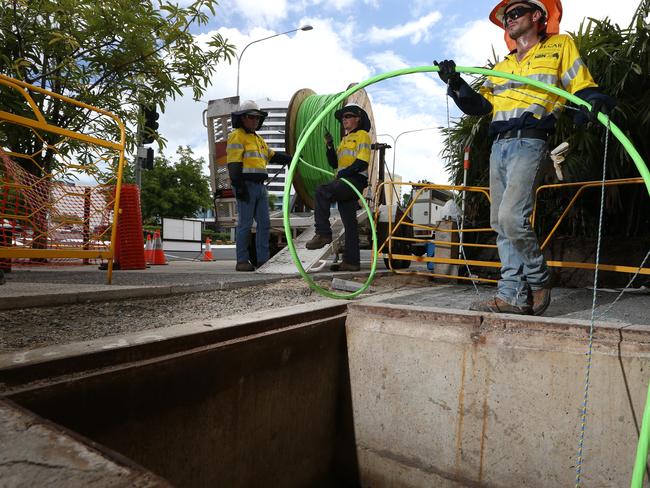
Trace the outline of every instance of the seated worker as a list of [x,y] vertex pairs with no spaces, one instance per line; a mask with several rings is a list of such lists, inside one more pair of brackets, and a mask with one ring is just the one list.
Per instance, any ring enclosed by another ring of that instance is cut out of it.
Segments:
[[256,254],[258,267],[264,264],[269,258],[270,219],[267,189],[263,182],[268,178],[267,165],[271,163],[286,165],[292,160],[286,153],[274,152],[256,132],[260,129],[268,113],[259,109],[255,101],[242,102],[240,110],[231,114],[232,128],[227,141],[227,165],[237,204],[236,251],[236,271],[254,271],[255,267],[251,264],[248,248],[253,220],[256,222]]
[[315,222],[316,236],[306,243],[306,249],[319,249],[332,242],[332,233],[329,220],[331,203],[336,201],[345,230],[345,242],[342,263],[330,266],[331,271],[358,271],[360,267],[360,256],[357,215],[358,195],[340,178],[344,178],[351,183],[361,192],[368,185],[368,168],[371,152],[371,141],[369,133],[371,125],[368,115],[359,105],[351,103],[336,111],[335,116],[343,125],[345,135],[335,152],[331,135],[327,134],[325,138],[327,159],[331,167],[337,170],[336,178],[332,181],[318,186],[315,191]]

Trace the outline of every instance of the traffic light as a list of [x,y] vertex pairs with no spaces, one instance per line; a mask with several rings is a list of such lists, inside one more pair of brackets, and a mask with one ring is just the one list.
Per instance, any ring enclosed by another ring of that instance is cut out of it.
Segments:
[[143,146],[139,146],[137,152],[137,157],[139,166],[144,169],[152,170],[154,166],[154,152],[153,148],[146,148]]
[[159,114],[156,110],[155,106],[152,108],[148,106],[142,105],[141,107],[144,118],[144,125],[142,129],[142,144],[148,144],[153,143],[157,135],[157,129],[159,128],[159,124],[157,121],[159,118]]
[[148,170],[152,170],[154,166],[154,152],[153,148],[147,148],[147,154],[145,159],[144,160],[144,168]]

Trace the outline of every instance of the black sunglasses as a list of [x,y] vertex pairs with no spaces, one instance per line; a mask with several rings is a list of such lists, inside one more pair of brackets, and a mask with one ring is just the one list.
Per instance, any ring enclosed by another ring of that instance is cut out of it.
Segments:
[[357,118],[360,116],[351,113],[347,113],[342,115],[342,118],[346,119],[351,118]]
[[251,114],[244,114],[244,117],[248,119],[259,119],[260,117],[259,115]]
[[511,20],[515,20],[527,13],[534,11],[536,9],[529,7],[520,6],[512,9],[505,13],[504,12],[503,21],[504,24]]

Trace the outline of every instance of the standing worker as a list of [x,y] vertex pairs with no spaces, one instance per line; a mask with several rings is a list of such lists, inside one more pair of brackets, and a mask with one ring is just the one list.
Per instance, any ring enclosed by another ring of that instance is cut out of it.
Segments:
[[368,184],[368,169],[371,152],[371,141],[369,133],[371,126],[368,114],[357,104],[351,103],[336,111],[334,116],[342,123],[345,134],[337,150],[335,151],[330,133],[325,136],[327,158],[331,167],[337,171],[336,178],[331,182],[319,185],[315,191],[315,223],[316,235],[306,243],[306,249],[319,249],[332,242],[332,232],[329,220],[331,203],[336,201],[345,230],[345,240],[342,263],[330,266],[331,271],[360,271],[360,254],[357,217],[358,195],[340,178],[344,178],[351,183],[361,192]]
[[269,258],[270,221],[267,189],[263,182],[268,178],[267,165],[271,163],[286,165],[292,160],[287,154],[273,151],[256,132],[260,129],[268,113],[259,109],[255,102],[250,100],[242,103],[240,110],[231,114],[233,131],[229,134],[227,142],[227,163],[230,179],[236,196],[238,217],[236,232],[236,271],[254,271],[255,267],[250,261],[249,244],[253,218],[256,223],[256,254],[258,267],[264,264]]
[[[477,94],[460,76],[453,61],[445,60],[438,64],[440,77],[448,86],[448,94],[466,115],[493,114],[488,133],[493,139],[490,161],[491,226],[497,233],[497,246],[502,267],[495,297],[470,304],[470,310],[509,313],[542,315],[550,303],[551,295],[549,271],[530,221],[535,193],[548,161],[548,136],[553,131],[564,99],[526,84],[489,75]],[[495,70],[530,77],[559,87],[589,102],[593,108],[592,112],[578,111],[575,121],[579,123],[595,119],[597,112],[611,109],[616,104],[612,98],[600,92],[570,36],[558,34],[562,8],[560,0],[503,0],[491,11],[490,20],[505,30],[505,39],[512,52],[495,66]]]

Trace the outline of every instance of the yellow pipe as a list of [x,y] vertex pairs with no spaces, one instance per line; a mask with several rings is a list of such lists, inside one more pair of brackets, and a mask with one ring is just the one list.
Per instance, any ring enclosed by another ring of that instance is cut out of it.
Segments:
[[423,243],[431,243],[442,246],[457,246],[482,248],[495,249],[498,247],[494,244],[484,244],[470,243],[472,244],[455,242],[434,240],[426,239],[410,238],[394,236],[391,239],[410,242]]
[[103,147],[116,150],[120,150],[121,146],[116,143],[78,133],[72,131],[24,117],[15,115],[4,111],[0,111],[0,119],[6,120],[12,123],[48,132],[82,141]]

